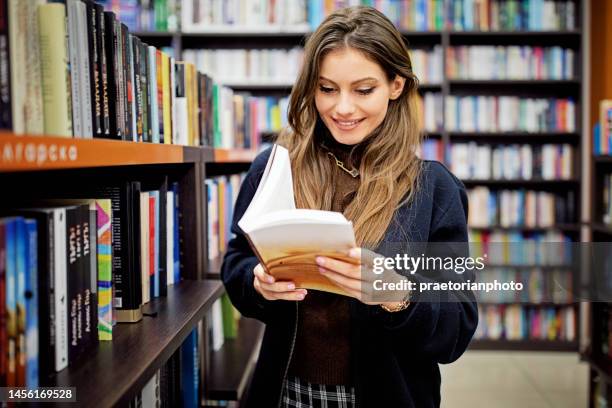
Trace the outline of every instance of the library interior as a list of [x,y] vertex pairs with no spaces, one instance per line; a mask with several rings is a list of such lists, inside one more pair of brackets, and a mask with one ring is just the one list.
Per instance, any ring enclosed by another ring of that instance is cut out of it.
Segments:
[[[418,86],[414,94],[420,138],[411,155],[415,161],[437,161],[451,172],[467,199],[465,218],[470,257],[487,257],[486,266],[475,273],[472,304],[478,314],[465,351],[450,359],[428,355],[428,344],[386,331],[396,369],[405,373],[406,393],[387,406],[594,408],[612,406],[612,271],[612,0],[0,0],[0,265],[0,407],[20,402],[73,402],[80,407],[268,407],[248,399],[263,380],[252,381],[271,354],[260,350],[285,326],[294,324],[239,311],[244,297],[260,297],[268,314],[301,301],[264,299],[256,287],[253,268],[263,257],[256,249],[236,260],[236,240],[260,248],[239,222],[249,193],[279,211],[284,197],[257,188],[254,167],[268,186],[291,179],[291,165],[282,179],[269,176],[283,164],[283,149],[274,147],[267,165],[261,154],[290,133],[296,121],[288,116],[309,50],[308,39],[328,18],[346,7],[371,7],[390,20],[406,46]],[[371,406],[358,384],[347,401],[342,393],[322,402],[289,401],[286,381],[294,349],[331,341],[323,331],[302,342],[296,318],[290,352],[271,387],[279,407]],[[351,310],[371,310],[382,319],[402,314],[408,323],[420,303],[432,302],[429,318],[452,308],[440,298],[453,295],[451,287],[429,299],[432,283],[418,296],[411,295],[396,311],[350,298]],[[439,384],[421,384],[415,354],[398,348],[420,347],[420,358],[428,359]],[[238,289],[227,284],[234,264],[245,270],[253,286]],[[316,249],[333,239],[323,236]],[[350,171],[329,151],[342,170]],[[321,129],[313,124],[309,136]],[[347,122],[338,128],[360,126]]]

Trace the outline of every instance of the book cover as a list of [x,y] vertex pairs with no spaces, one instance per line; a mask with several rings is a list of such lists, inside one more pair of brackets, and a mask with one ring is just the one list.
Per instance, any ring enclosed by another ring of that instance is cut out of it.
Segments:
[[296,209],[293,192],[293,184],[288,150],[281,146],[274,145],[255,195],[238,224],[246,236],[254,252],[267,272],[279,280],[292,280],[298,288],[314,289],[345,295],[344,291],[319,272],[319,268],[315,261],[316,256],[323,255],[343,260],[347,262],[356,263],[355,259],[349,257],[346,251],[356,246],[352,223],[346,220],[341,213],[326,211],[303,209]]

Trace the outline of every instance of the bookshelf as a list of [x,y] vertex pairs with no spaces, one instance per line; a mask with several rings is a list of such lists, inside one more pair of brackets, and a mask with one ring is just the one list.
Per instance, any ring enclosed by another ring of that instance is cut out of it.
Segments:
[[[535,146],[546,144],[569,144],[573,149],[571,178],[563,179],[544,179],[536,178],[528,180],[485,179],[463,180],[467,187],[486,186],[495,191],[505,189],[525,189],[560,193],[569,191],[573,192],[574,213],[572,222],[557,223],[549,227],[499,227],[492,225],[486,228],[474,228],[475,231],[500,231],[510,233],[535,234],[560,231],[573,240],[579,240],[582,227],[580,220],[580,186],[584,181],[581,169],[582,141],[582,92],[584,86],[582,64],[583,31],[582,27],[583,5],[581,1],[575,1],[575,26],[567,30],[535,30],[463,31],[445,28],[433,31],[413,31],[402,29],[402,34],[411,49],[432,50],[434,46],[448,47],[477,45],[551,47],[555,46],[574,51],[573,77],[566,79],[463,79],[451,78],[443,68],[441,83],[422,83],[419,90],[421,94],[432,92],[440,95],[444,102],[448,96],[485,95],[505,95],[526,98],[570,98],[576,104],[572,130],[549,130],[536,132],[510,131],[501,132],[479,131],[466,132],[450,130],[445,126],[440,130],[426,132],[425,139],[439,141],[443,152],[454,142],[474,142],[493,146],[497,145],[525,144]],[[309,30],[301,28],[290,30],[285,27],[274,27],[258,28],[235,26],[213,26],[200,30],[172,34],[175,43],[182,47],[174,50],[178,55],[185,50],[210,49],[235,49],[290,48],[303,45]],[[472,348],[520,350],[541,350],[578,351],[577,333],[575,341],[497,340],[477,340],[472,343]],[[277,84],[267,82],[229,81],[225,84],[237,91],[248,91],[255,95],[289,95],[291,83]],[[217,276],[222,259],[219,257],[208,261],[208,276]],[[261,136],[268,140],[275,139],[273,131]],[[446,50],[442,57],[443,66],[447,64]],[[441,158],[448,165],[448,157]]]
[[146,306],[146,311],[158,313],[156,317],[146,317],[138,324],[119,325],[112,342],[101,343],[88,359],[80,364],[71,366],[57,374],[52,380],[53,386],[76,387],[79,405],[88,407],[121,405],[129,403],[131,397],[143,387],[147,381],[177,349],[198,321],[202,320],[214,301],[223,293],[223,285],[217,281],[185,281],[169,289],[166,299],[155,299]]

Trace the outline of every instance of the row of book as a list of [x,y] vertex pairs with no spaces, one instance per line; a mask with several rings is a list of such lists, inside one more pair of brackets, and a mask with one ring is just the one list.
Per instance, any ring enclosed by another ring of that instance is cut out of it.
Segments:
[[444,128],[443,117],[440,113],[443,109],[443,98],[441,93],[425,92],[417,98],[419,108],[420,121],[422,129],[427,132],[435,132],[440,131]]
[[[167,288],[180,280],[178,192],[175,184],[169,186],[165,180],[161,185],[135,182],[69,195],[70,199],[40,199],[15,209],[4,209],[1,213],[10,216],[0,219],[0,346],[1,353],[0,366],[0,379],[10,385],[27,386],[44,383],[48,376],[74,363],[99,340],[111,341],[114,322],[137,321],[142,317],[141,306],[149,300],[166,294]],[[16,357],[23,368],[14,370]],[[85,196],[102,198],[90,199]]]
[[512,96],[459,96],[451,95],[446,97],[445,114],[445,128],[450,131],[473,132],[576,132],[576,102],[571,98],[527,98]]
[[136,393],[129,404],[129,408],[176,407],[195,408],[200,406],[200,357],[198,328],[194,328],[181,345],[164,364],[147,382],[143,388]]
[[612,100],[601,100],[599,107],[599,121],[595,126],[593,134],[593,153],[596,155],[612,155]]
[[409,31],[439,31],[443,29],[445,0],[344,0],[338,1],[312,0],[308,2],[308,22],[311,30],[314,30],[323,20],[327,16],[334,11],[344,7],[362,5],[373,7],[385,14],[394,24],[398,29]]
[[227,339],[233,339],[237,337],[238,333],[238,324],[241,318],[240,312],[234,307],[226,292],[222,297],[218,299],[214,302],[210,312],[210,316],[207,320],[208,346],[210,351],[219,351]]
[[246,174],[242,173],[228,176],[220,176],[206,180],[207,214],[207,219],[208,259],[212,261],[222,256],[225,252],[227,248],[227,243],[231,237],[231,226],[234,204],[237,198],[240,186]]
[[510,269],[486,267],[484,271],[478,274],[478,282],[489,283],[498,282],[502,283],[519,282],[523,284],[523,290],[507,291],[493,291],[489,292],[481,291],[475,292],[479,303],[498,303],[502,304],[513,303],[526,303],[539,304],[543,303],[566,304],[574,301],[572,291],[573,283],[572,271],[568,269],[558,269],[544,270],[540,268]]
[[479,322],[474,338],[479,339],[502,340],[533,340],[564,341],[571,342],[576,340],[576,319],[575,308],[571,306],[556,307],[552,306],[498,305],[479,305]]
[[[84,138],[100,137],[124,140],[200,146],[211,142],[214,134],[222,131],[218,120],[228,114],[219,105],[219,88],[210,77],[197,71],[193,64],[181,62],[130,34],[125,24],[120,23],[112,12],[104,12],[101,5],[88,0],[77,0],[66,3],[46,3],[35,6],[35,2],[15,3],[4,0],[0,4],[2,10],[10,12],[0,14],[9,29],[0,33],[10,40],[0,44],[11,44],[2,54],[11,57],[0,61],[11,75],[0,78],[0,87],[4,89],[0,103],[0,128],[11,129],[18,134],[40,134]],[[28,24],[19,25],[17,13],[23,13]]]
[[279,30],[285,28],[302,31],[306,31],[308,27],[306,6],[302,0],[287,0],[283,1],[267,0],[254,1],[246,0],[221,1],[217,0],[182,0],[181,9],[181,19],[182,31],[187,33],[204,32],[219,29],[235,27],[255,30],[275,28]]
[[221,83],[247,83],[256,84],[262,82],[293,84],[302,65],[303,47],[295,47],[288,49],[217,49],[183,50],[183,60],[193,62],[199,71],[207,73]]
[[571,267],[573,260],[572,241],[571,237],[559,231],[535,232],[524,232],[514,231],[510,232],[493,230],[489,231],[481,231],[469,230],[469,237],[471,257],[477,257],[486,255],[488,265],[535,266],[550,266]]
[[433,160],[441,162],[445,161],[444,160],[444,145],[442,140],[434,138],[429,138],[424,140],[420,145],[417,152],[418,157],[424,160]]
[[539,179],[548,180],[571,179],[573,175],[573,164],[574,156],[572,146],[568,144],[520,145],[500,145],[478,144],[474,142],[467,143],[454,143],[447,147],[447,161],[452,172],[461,179],[490,180],[526,180]]
[[441,84],[443,80],[443,60],[442,45],[435,45],[431,50],[417,49],[412,49],[409,53],[413,70],[419,80],[420,84]]
[[449,78],[458,79],[483,80],[566,80],[573,79],[575,75],[574,69],[575,65],[575,51],[557,46],[549,47],[514,46],[477,46],[459,46],[447,48],[446,71]]
[[470,204],[468,218],[470,227],[482,228],[498,226],[506,228],[511,227],[544,228],[552,227],[556,224],[571,223],[575,221],[575,202],[574,192],[570,190],[566,192],[560,193],[520,189],[514,190],[492,190],[484,186],[478,186],[468,190],[468,196]]
[[603,211],[602,217],[602,221],[604,224],[611,225],[612,223],[612,172],[604,175],[602,180],[603,186],[602,191],[603,199],[603,203],[602,207]]
[[179,18],[180,6],[183,0],[99,0],[98,2],[104,5],[105,10],[114,12],[121,21],[127,25],[130,31],[155,32],[153,31],[168,32],[178,31],[179,27]]
[[522,1],[512,0],[450,0],[448,3],[446,24],[447,28],[459,31],[469,31],[473,30],[482,31],[561,31],[575,29],[577,13],[576,4],[573,0],[526,0]]

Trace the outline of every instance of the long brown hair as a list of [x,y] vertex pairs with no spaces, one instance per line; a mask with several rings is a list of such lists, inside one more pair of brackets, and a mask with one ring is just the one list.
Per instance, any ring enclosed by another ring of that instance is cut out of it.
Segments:
[[291,94],[288,111],[288,122],[291,127],[280,134],[279,143],[287,147],[290,153],[296,202],[298,208],[331,209],[333,192],[322,187],[331,185],[334,164],[319,146],[321,139],[321,129],[328,131],[320,119],[315,104],[315,93],[318,86],[320,65],[323,58],[331,51],[349,47],[357,50],[381,66],[390,82],[398,75],[406,79],[402,93],[396,100],[390,100],[385,120],[362,143],[363,153],[359,167],[360,185],[354,198],[344,211],[345,216],[353,221],[357,244],[373,246],[381,241],[397,208],[412,198],[416,189],[420,171],[420,162],[416,156],[416,149],[420,142],[419,119],[417,103],[418,80],[413,73],[407,47],[397,29],[383,14],[370,7],[351,7],[336,11],[326,18],[306,42],[302,68]]

